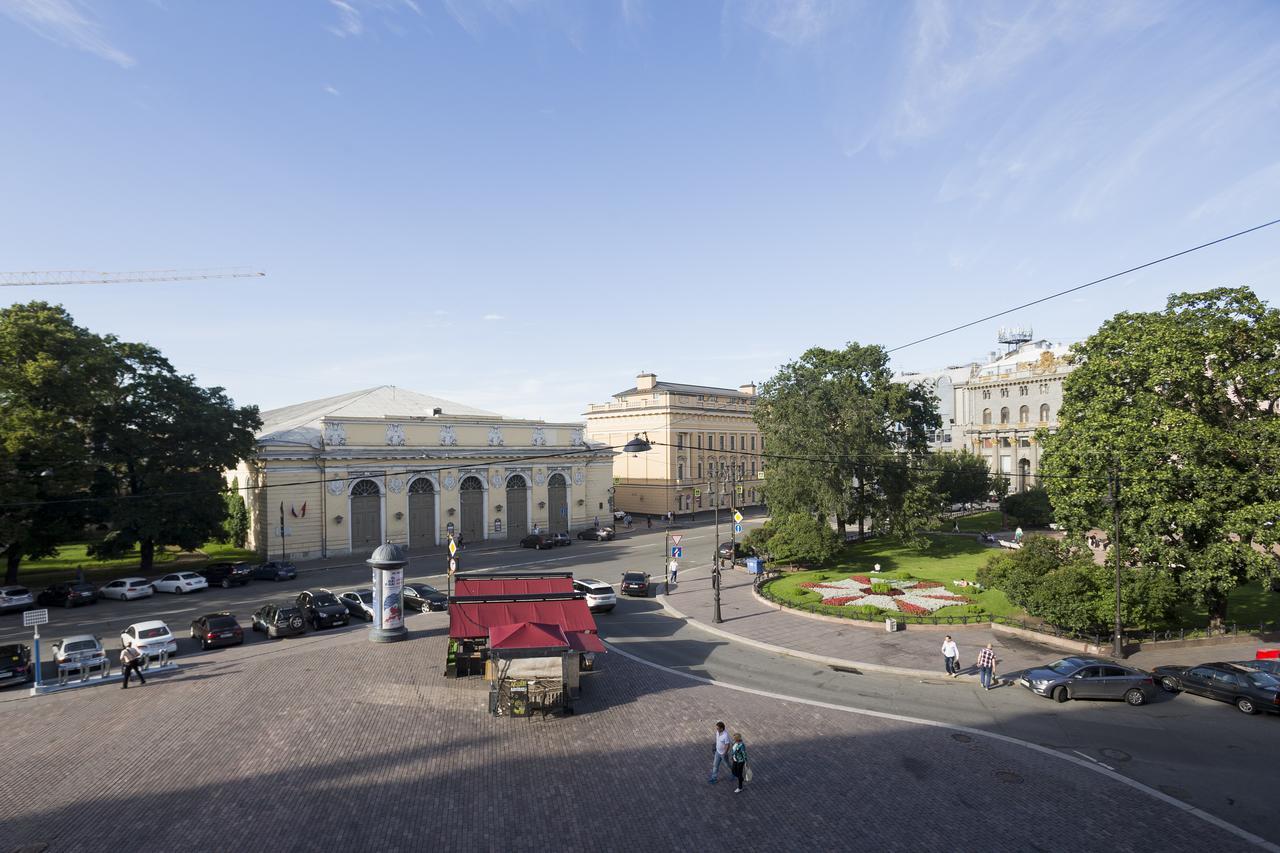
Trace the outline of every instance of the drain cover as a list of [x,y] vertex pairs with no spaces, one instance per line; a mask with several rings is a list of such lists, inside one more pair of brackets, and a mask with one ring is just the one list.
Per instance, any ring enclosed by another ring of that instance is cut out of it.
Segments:
[[1003,770],[999,770],[994,774],[997,779],[1002,782],[1012,784],[1023,783],[1023,777],[1019,774],[1011,771]]
[[953,733],[949,736],[954,740],[963,743],[967,743],[972,741],[972,737],[963,733]]

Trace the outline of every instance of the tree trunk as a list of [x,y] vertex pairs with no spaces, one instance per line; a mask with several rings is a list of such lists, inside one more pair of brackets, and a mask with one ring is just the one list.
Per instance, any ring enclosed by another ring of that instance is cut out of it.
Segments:
[[1215,630],[1219,630],[1223,628],[1227,614],[1228,601],[1226,595],[1214,594],[1211,593],[1206,596],[1206,607],[1209,618],[1209,627]]
[[22,556],[22,552],[17,543],[9,543],[6,553],[6,566],[5,583],[8,585],[16,585],[18,582],[18,574]]
[[836,516],[837,531],[841,541],[845,541],[846,537],[846,530],[847,528],[846,519],[837,513]]
[[140,541],[139,545],[140,555],[140,573],[145,575],[151,572],[153,566],[155,545],[154,540],[148,538]]

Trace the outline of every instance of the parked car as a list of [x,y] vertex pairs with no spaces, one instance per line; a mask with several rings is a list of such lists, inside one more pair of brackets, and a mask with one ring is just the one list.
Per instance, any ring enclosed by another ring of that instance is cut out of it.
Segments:
[[296,567],[291,562],[285,561],[269,561],[252,567],[251,576],[255,579],[277,581],[291,580],[296,579],[297,575]]
[[300,593],[296,600],[296,604],[313,629],[349,624],[350,616],[347,606],[339,601],[336,595],[328,589],[320,589],[313,592],[309,590]]
[[210,586],[219,585],[223,588],[229,588],[235,585],[244,586],[248,584],[252,576],[253,566],[248,563],[219,562],[210,564],[198,572]]
[[303,635],[307,631],[302,610],[290,601],[286,603],[271,603],[261,606],[253,613],[251,626],[254,631],[264,631],[269,638]]
[[1063,702],[1069,699],[1106,699],[1123,700],[1134,706],[1143,705],[1155,695],[1155,681],[1148,673],[1108,661],[1081,657],[1068,657],[1043,666],[1025,670],[1017,682],[1035,693]]
[[582,594],[587,602],[589,610],[593,612],[607,612],[613,610],[616,604],[615,590],[611,585],[595,579],[584,578],[574,580],[574,591]]
[[199,641],[203,650],[207,650],[213,647],[239,645],[245,641],[242,628],[231,612],[218,612],[201,616],[191,622],[191,638]]
[[429,585],[415,582],[404,584],[402,595],[405,608],[423,611],[437,611],[448,610],[448,597]]
[[622,574],[621,592],[625,595],[648,597],[650,588],[650,574],[638,571],[630,571]]
[[128,641],[147,657],[158,657],[163,650],[172,656],[177,654],[177,642],[167,625],[161,620],[149,620],[131,625],[120,634],[121,645]]
[[121,600],[130,600],[152,596],[155,591],[149,580],[141,577],[128,577],[114,580],[102,586],[98,591],[100,597]]
[[1254,668],[1280,678],[1280,659],[1252,659],[1254,660],[1239,661],[1233,662],[1238,666]]
[[606,541],[613,540],[615,536],[614,528],[610,527],[600,527],[596,528],[590,528],[580,531],[577,538],[584,541]]
[[98,599],[97,588],[91,583],[55,583],[48,587],[38,595],[37,600],[40,605],[47,606],[53,606],[60,605],[68,608],[82,604],[92,604]]
[[723,560],[728,560],[739,559],[748,556],[748,554],[741,542],[726,541],[720,543],[717,550],[718,557]]
[[9,686],[28,683],[34,680],[35,672],[31,659],[31,650],[28,646],[18,643],[0,645],[0,686]]
[[373,607],[373,593],[371,589],[366,588],[341,593],[338,599],[343,602],[352,617],[370,621],[374,620],[375,614]]
[[1156,667],[1154,672],[1164,690],[1175,693],[1182,691],[1233,704],[1243,713],[1255,714],[1261,711],[1280,713],[1280,679],[1254,666],[1218,662],[1191,667],[1173,666]]
[[549,536],[542,534],[529,534],[520,540],[521,547],[543,550],[548,550],[555,547],[554,543]]
[[169,574],[151,583],[156,592],[164,592],[178,594],[183,594],[207,589],[209,585],[205,578],[194,572],[180,572]]
[[[25,587],[13,585],[15,586],[0,586],[0,612],[24,611],[34,607],[35,601],[33,594]],[[4,658],[0,658],[1,665]]]
[[105,652],[100,639],[95,636],[87,635],[73,635],[56,641],[52,647],[55,660],[59,664],[71,661],[90,661],[106,657]]
[[572,543],[572,539],[567,532],[557,532],[549,535],[553,546],[559,547],[562,546],[570,546]]

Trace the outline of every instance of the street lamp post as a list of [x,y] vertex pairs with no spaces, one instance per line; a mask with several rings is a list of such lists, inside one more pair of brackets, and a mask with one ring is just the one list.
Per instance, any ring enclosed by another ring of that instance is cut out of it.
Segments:
[[1121,659],[1125,658],[1121,608],[1121,584],[1122,564],[1120,534],[1120,480],[1118,466],[1113,466],[1111,474],[1110,502],[1112,506],[1113,516],[1112,548],[1114,552],[1115,566],[1115,601],[1113,651],[1115,657]]

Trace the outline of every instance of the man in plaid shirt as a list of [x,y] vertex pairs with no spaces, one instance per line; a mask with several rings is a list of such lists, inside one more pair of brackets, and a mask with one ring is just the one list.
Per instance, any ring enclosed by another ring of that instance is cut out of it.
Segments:
[[991,686],[994,667],[996,658],[990,642],[979,653],[977,660],[977,665],[980,675],[980,680],[985,690],[990,690]]

